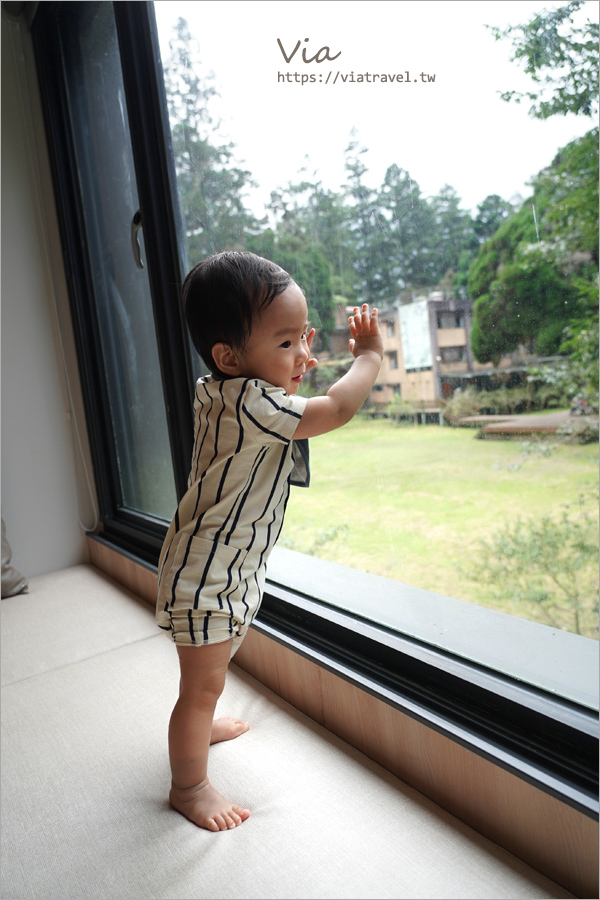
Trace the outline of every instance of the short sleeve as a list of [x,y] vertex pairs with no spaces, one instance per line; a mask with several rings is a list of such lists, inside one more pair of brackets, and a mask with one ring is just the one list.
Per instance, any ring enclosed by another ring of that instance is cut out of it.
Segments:
[[243,424],[250,430],[257,441],[264,445],[275,442],[290,443],[306,407],[307,398],[288,394],[280,388],[275,387],[261,380],[252,380],[247,383],[242,403]]

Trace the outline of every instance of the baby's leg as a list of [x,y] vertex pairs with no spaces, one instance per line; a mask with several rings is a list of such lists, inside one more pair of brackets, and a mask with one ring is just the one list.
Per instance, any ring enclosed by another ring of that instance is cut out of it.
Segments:
[[172,774],[171,805],[197,825],[212,831],[226,830],[237,826],[249,816],[248,810],[229,803],[210,783],[207,776],[207,766],[215,706],[223,690],[230,653],[230,641],[198,647],[178,647],[181,673],[180,694],[172,714],[169,729],[169,749]]
[[[211,745],[216,743],[233,739],[248,731],[250,726],[248,722],[240,719],[228,716],[223,716],[213,720],[211,731],[210,742]],[[181,690],[181,682],[180,684],[180,692]]]

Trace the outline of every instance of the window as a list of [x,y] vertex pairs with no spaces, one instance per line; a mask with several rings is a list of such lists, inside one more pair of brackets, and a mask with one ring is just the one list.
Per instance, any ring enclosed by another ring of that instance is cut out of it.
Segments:
[[[203,68],[187,64],[197,39],[218,47],[208,8],[202,7],[204,30],[193,33],[179,18],[199,5],[159,3],[153,3],[40,3],[33,26],[87,412],[105,535],[120,547],[154,563],[176,498],[185,490],[192,443],[191,398],[199,367],[190,349],[179,306],[178,287],[190,261],[226,246],[240,245],[280,261],[306,289],[312,318],[325,338],[335,329],[331,299],[356,301],[358,284],[379,298],[396,301],[367,264],[368,252],[357,262],[350,252],[369,243],[368,230],[354,231],[335,191],[324,188],[315,171],[298,183],[272,190],[265,222],[244,200],[253,189],[249,172],[235,156],[217,112],[210,113],[216,87]],[[480,640],[487,612],[400,577],[428,543],[438,561],[448,554],[449,522],[463,510],[444,495],[432,497],[429,482],[442,486],[449,458],[461,455],[459,430],[446,429],[454,443],[443,456],[432,453],[421,424],[409,433],[384,418],[360,421],[321,443],[313,464],[322,471],[320,494],[307,505],[325,518],[313,529],[299,493],[290,503],[282,553],[273,567],[260,621],[290,643],[377,683],[381,690],[412,698],[424,718],[450,716],[454,733],[484,732],[489,754],[495,741],[507,755],[518,744],[524,766],[538,766],[550,784],[573,777],[571,801],[589,810],[593,788],[593,716],[579,692],[556,703],[551,689],[528,664],[526,623],[507,616],[502,640],[493,628],[487,640]],[[437,402],[433,368],[426,364],[432,324],[427,299],[418,294],[401,309],[414,331],[417,361],[398,393],[426,417],[427,401]],[[350,135],[346,161],[357,216],[364,179],[359,143]],[[351,441],[371,449],[357,472],[346,473],[340,461]],[[400,170],[390,172],[399,214],[402,196],[411,209],[418,198]],[[401,493],[421,495],[419,515],[403,515]],[[265,119],[254,110],[249,139],[265,143]],[[512,670],[496,651],[498,644],[520,649]],[[458,621],[478,632],[474,647],[463,644]],[[430,526],[423,518],[428,503],[447,517]],[[486,722],[490,695],[503,707],[495,723]],[[569,759],[573,733],[580,737],[580,749]],[[543,737],[541,751],[531,731],[533,720]],[[358,509],[358,523],[344,520],[349,507]],[[348,361],[341,352],[330,364],[343,368]],[[398,368],[397,352],[389,351],[389,368]],[[239,114],[244,106],[244,83],[239,82]],[[343,483],[344,503],[335,492],[339,482]],[[552,667],[544,666],[543,678],[552,678]],[[411,466],[403,471],[412,444]],[[376,495],[377,509],[365,503]],[[369,480],[368,496],[359,492]]]
[[[248,144],[237,149],[227,138],[222,116],[242,115],[243,95],[239,80],[227,101],[236,108],[216,107],[219,71],[214,77],[201,57],[210,45],[214,61],[227,50],[215,38],[230,39],[203,7],[202,22],[213,36],[205,42],[194,16],[197,5],[154,4],[45,4],[39,10],[37,32],[54,35],[56,51],[38,46],[50,72],[54,51],[62,65],[46,79],[48,104],[52,108],[57,164],[79,173],[80,194],[62,171],[63,192],[73,211],[65,230],[76,224],[72,242],[86,236],[91,261],[72,256],[73,274],[81,300],[74,307],[88,394],[89,424],[97,459],[105,526],[152,560],[177,497],[185,488],[191,441],[190,398],[200,367],[181,320],[177,289],[188,263],[224,246],[243,246],[272,257],[290,270],[307,291],[312,321],[320,327],[321,357],[335,328],[332,306],[343,308],[363,288],[399,310],[405,374],[400,370],[397,350],[387,351],[388,368],[398,373],[404,402],[422,414],[416,423],[435,421],[443,392],[440,375],[432,365],[432,325],[457,326],[463,314],[454,310],[435,312],[437,302],[451,303],[435,290],[394,299],[365,269],[368,253],[356,263],[365,235],[353,237],[353,216],[365,176],[358,163],[363,151],[353,137],[346,148],[346,166],[356,183],[345,204],[314,175],[293,185],[294,170],[288,169],[290,186],[272,191],[265,211],[252,200],[252,174],[237,157],[262,140],[260,119],[248,120]],[[329,512],[321,522],[307,518],[300,493],[291,497],[281,545],[472,602],[487,602],[478,583],[459,578],[451,564],[445,566],[428,532],[444,531],[447,561],[460,558],[466,533],[473,542],[482,523],[498,515],[494,501],[458,528],[451,500],[441,504],[431,497],[426,517],[421,509],[403,511],[408,493],[393,479],[399,471],[385,431],[386,421],[357,420],[345,432],[319,439],[318,447],[333,449],[321,455],[337,459],[337,441],[353,442],[351,453],[366,452],[365,463],[378,473],[378,491],[370,497],[372,550],[363,552],[362,518],[345,519],[332,528]],[[116,143],[100,154],[102,134],[91,144],[88,138],[99,121],[103,134],[119,135],[120,183],[110,163]],[[440,350],[441,366],[467,362],[466,347],[449,347]],[[408,189],[409,210],[414,208],[413,183],[394,170],[388,174],[400,192]],[[445,458],[459,459],[461,455],[442,450],[426,464],[434,475]],[[313,510],[345,507],[332,489]],[[315,494],[323,482],[335,490],[335,479],[313,480]],[[421,471],[421,431],[414,465]],[[62,106],[65,126],[61,131],[55,111]],[[105,165],[97,164],[88,146],[95,148]],[[593,611],[588,611],[586,629],[593,630]],[[162,56],[164,84],[155,64]],[[536,603],[529,604],[524,615],[537,613]],[[346,493],[357,489],[356,481],[343,486]],[[103,100],[104,84],[111,100]],[[181,17],[187,10],[191,24]]]
[[169,188],[173,177],[171,154],[155,140],[163,125],[162,84],[152,88],[143,65],[155,72],[152,42],[146,31],[146,59],[124,52],[124,41],[132,39],[130,18],[137,18],[130,4],[92,3],[49,3],[40,7],[33,26],[56,180],[62,205],[61,221],[72,289],[72,308],[104,531],[146,559],[154,562],[177,497],[187,482],[192,434],[190,400],[192,370],[179,309],[180,258],[176,240],[181,228]]
[[[345,197],[323,186],[320,174],[322,147],[309,151],[306,131],[297,134],[289,153],[270,153],[243,82],[220,61],[245,51],[241,45],[232,50],[231,35],[221,30],[218,7],[203,8],[199,19],[193,4],[155,3],[165,78],[179,199],[184,222],[188,258],[192,261],[226,246],[245,247],[273,258],[290,271],[306,290],[312,320],[320,329],[318,355],[323,358],[335,325],[330,298],[335,295],[337,307],[371,297],[382,307],[385,337],[391,342],[396,335],[390,309],[399,317],[406,377],[400,372],[398,352],[388,345],[383,370],[394,371],[403,382],[403,399],[422,412],[420,421],[438,421],[443,392],[441,370],[433,366],[434,330],[464,327],[464,314],[448,291],[428,289],[401,296],[398,277],[404,263],[392,238],[385,246],[378,243],[379,228],[370,232],[375,191],[370,190],[371,206],[361,201],[368,194],[361,142],[351,135],[345,151],[345,168],[348,175]],[[379,497],[390,493],[382,483],[378,496],[369,498],[371,517],[379,545],[368,559],[363,550],[362,517],[354,516],[331,526],[331,508],[343,509],[341,498],[332,489],[307,516],[301,494],[291,497],[280,545],[440,591],[451,581],[453,595],[471,602],[492,602],[479,582],[458,577],[450,562],[444,566],[427,531],[442,528],[452,543],[446,560],[461,556],[466,530],[472,541],[491,514],[482,510],[463,528],[451,524],[458,519],[449,513],[443,521],[432,496],[428,519],[415,511],[423,529],[406,526],[410,518],[379,504]],[[381,221],[406,221],[410,211],[411,224],[422,245],[426,232],[425,220],[414,214],[415,194],[412,179],[391,166],[380,195]],[[356,447],[337,434],[318,441],[319,448],[331,445],[330,459],[337,459],[337,441],[375,457],[387,441],[383,432],[373,441],[375,426],[357,419],[347,433],[356,435]],[[438,355],[442,367],[468,363],[467,347],[443,347]],[[294,109],[314,112],[314,103],[305,108],[307,93],[286,94],[279,78],[278,98],[294,97]],[[276,100],[280,129],[295,133],[289,106]],[[536,602],[500,607],[515,614],[540,616]],[[260,201],[251,181],[255,166],[264,185]],[[380,467],[366,456],[365,463],[383,472],[395,471],[392,458]],[[394,258],[385,281],[380,272],[386,252]],[[587,634],[592,632],[596,623],[589,600]],[[353,120],[360,125],[365,109],[353,108]],[[335,465],[325,478],[329,487],[334,488]],[[298,172],[291,156],[305,154]],[[281,175],[265,171],[264,156]],[[500,521],[494,500],[490,499],[493,520]],[[236,128],[236,142],[227,141],[227,131]],[[369,430],[369,439],[358,434],[361,425]],[[414,560],[427,557],[427,563],[419,569]],[[438,410],[430,420],[424,409]],[[319,384],[319,370],[310,383]],[[336,336],[336,354],[342,355]],[[241,164],[249,154],[253,162]],[[435,311],[441,302],[448,308]]]
[[464,327],[464,313],[460,312],[445,312],[437,315],[437,325],[438,329],[452,329]]
[[[110,452],[116,473],[117,507],[166,519],[170,514],[176,497],[147,264],[128,118],[122,114],[126,104],[115,23],[110,4],[89,3],[73,18],[71,8],[61,5],[56,24],[65,37],[62,44],[66,91],[65,99],[73,125],[73,154],[82,187],[82,222],[90,255],[90,266],[97,275],[92,282],[90,318],[94,323],[105,379],[105,431],[115,437]],[[70,37],[76,28],[77,40]]]
[[441,361],[444,363],[450,363],[467,361],[467,354],[466,347],[447,347],[440,349]]

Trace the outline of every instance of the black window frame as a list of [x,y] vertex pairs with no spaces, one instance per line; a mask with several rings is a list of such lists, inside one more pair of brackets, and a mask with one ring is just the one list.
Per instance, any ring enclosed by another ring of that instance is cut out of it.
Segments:
[[[593,818],[598,819],[598,716],[594,711],[523,683],[340,609],[269,581],[254,628],[532,783]],[[177,496],[185,492],[192,446],[192,417],[193,373],[179,297],[184,255],[165,94],[153,4],[148,2],[113,2],[125,84],[166,407]],[[92,275],[83,241],[83,208],[73,175],[74,153],[57,51],[55,13],[60,3],[38,4],[32,30],[54,184],[74,330],[103,531],[102,539],[122,552],[155,567],[166,528],[165,522],[127,510],[120,505],[114,448],[109,438],[110,416],[97,327],[89,301]]]
[[[128,113],[158,351],[163,387],[176,493],[179,500],[186,491],[193,441],[192,403],[194,380],[180,297],[184,261],[181,236],[183,228],[177,198],[176,183],[158,41],[152,2],[118,2],[113,4]],[[51,2],[38,5],[31,29],[50,155],[69,296],[100,515],[105,535],[121,548],[135,553],[146,562],[156,563],[167,528],[163,520],[124,507],[121,501],[115,445],[110,436],[112,429],[107,386],[101,353],[99,329],[94,308],[91,266],[81,235],[85,234],[85,215],[76,177],[75,151],[69,123],[64,75],[60,61],[57,14],[63,3]]]

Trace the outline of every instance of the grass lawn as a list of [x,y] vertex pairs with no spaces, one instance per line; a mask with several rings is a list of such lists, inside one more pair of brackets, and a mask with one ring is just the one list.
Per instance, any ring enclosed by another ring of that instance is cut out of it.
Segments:
[[[548,622],[537,604],[495,598],[488,588],[466,577],[460,563],[474,559],[479,539],[487,537],[505,523],[559,514],[566,506],[573,517],[584,509],[598,522],[598,445],[554,445],[545,453],[535,441],[479,441],[473,429],[432,426],[394,426],[390,420],[354,419],[347,427],[311,440],[311,488],[292,490],[280,545],[470,602],[490,606],[512,614]],[[588,611],[582,632],[596,638],[598,570],[596,561],[581,573]]]

